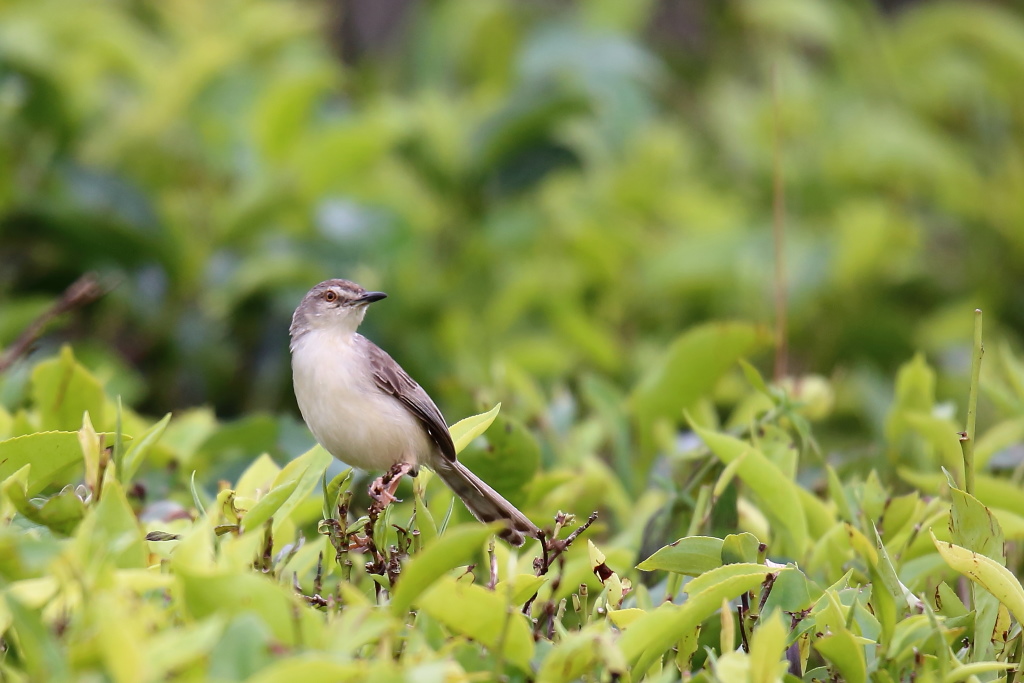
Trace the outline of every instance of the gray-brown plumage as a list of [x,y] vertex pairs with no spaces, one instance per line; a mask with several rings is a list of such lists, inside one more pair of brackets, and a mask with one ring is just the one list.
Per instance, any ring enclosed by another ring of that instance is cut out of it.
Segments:
[[419,464],[427,464],[458,495],[476,518],[484,522],[503,521],[508,526],[498,535],[514,545],[522,545],[525,536],[539,537],[539,529],[521,512],[457,460],[454,445],[443,416],[426,392],[384,351],[355,331],[365,315],[366,305],[385,296],[382,292],[369,292],[348,280],[328,280],[312,288],[295,311],[290,329],[294,388],[300,410],[311,431],[324,448],[343,462],[365,469],[386,470],[397,464],[408,464],[414,473]]

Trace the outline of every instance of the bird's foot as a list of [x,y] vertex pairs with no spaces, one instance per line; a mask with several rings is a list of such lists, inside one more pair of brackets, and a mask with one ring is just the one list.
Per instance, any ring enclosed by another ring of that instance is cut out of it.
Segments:
[[415,471],[415,466],[405,463],[396,463],[386,473],[374,480],[369,489],[369,496],[383,508],[394,502],[401,502],[395,494],[403,476]]
[[367,550],[369,543],[369,539],[365,536],[352,535],[350,537],[348,549],[355,552],[364,552]]

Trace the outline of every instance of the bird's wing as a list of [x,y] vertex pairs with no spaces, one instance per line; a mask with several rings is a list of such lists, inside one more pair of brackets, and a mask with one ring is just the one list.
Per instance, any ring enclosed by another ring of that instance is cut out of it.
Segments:
[[447,459],[454,461],[456,457],[455,447],[446,423],[444,417],[426,392],[383,350],[364,337],[359,336],[371,365],[373,378],[380,389],[398,400],[416,417],[421,421],[427,433]]

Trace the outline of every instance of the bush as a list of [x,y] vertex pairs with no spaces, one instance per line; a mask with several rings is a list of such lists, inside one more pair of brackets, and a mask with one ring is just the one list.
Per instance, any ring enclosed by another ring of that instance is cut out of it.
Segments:
[[[1000,675],[1015,667],[1024,615],[1024,589],[1005,565],[1018,566],[1024,516],[1013,480],[990,472],[1001,444],[1021,439],[1024,365],[1008,354],[1000,359],[1008,379],[989,386],[1013,405],[1008,418],[980,436],[972,447],[980,473],[964,487],[957,429],[934,405],[935,372],[919,357],[902,367],[886,429],[891,471],[915,489],[903,494],[876,472],[844,479],[822,454],[810,425],[830,387],[819,381],[812,392],[769,386],[749,363],[742,366],[750,385],[731,416],[732,429],[716,424],[700,388],[687,398],[676,387],[716,383],[757,341],[756,329],[736,324],[696,328],[677,340],[658,369],[636,388],[630,401],[609,402],[602,426],[631,424],[662,448],[660,486],[634,487],[595,457],[534,472],[535,462],[517,457],[531,437],[525,431],[505,458],[473,458],[477,471],[539,520],[555,509],[600,510],[599,523],[571,529],[580,521],[560,511],[543,547],[533,541],[521,552],[496,544],[487,525],[453,523],[454,498],[423,472],[405,503],[367,508],[350,469],[326,480],[330,456],[318,447],[280,467],[263,454],[232,482],[197,478],[201,458],[215,456],[246,437],[238,425],[219,426],[208,414],[192,412],[152,424],[104,394],[99,381],[66,350],[32,370],[33,409],[1,417],[0,478],[3,673],[8,680],[54,680],[103,674],[114,679],[359,680],[382,676],[473,675],[548,682],[613,677],[668,679],[693,671],[702,680],[897,680]],[[486,438],[484,454],[501,450],[515,423],[494,430],[497,408],[451,427],[457,449]],[[656,442],[685,407],[694,431],[679,444]],[[653,551],[681,522],[686,519],[684,537]],[[70,421],[83,409],[85,423],[75,432]],[[957,571],[974,582],[956,588]],[[596,426],[576,426],[577,439]]]

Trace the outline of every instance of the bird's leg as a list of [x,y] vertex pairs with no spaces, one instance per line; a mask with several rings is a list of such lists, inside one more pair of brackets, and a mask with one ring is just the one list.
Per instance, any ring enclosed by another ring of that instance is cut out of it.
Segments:
[[415,467],[407,463],[399,462],[392,466],[387,472],[372,483],[369,489],[369,496],[383,507],[393,502],[401,502],[394,496],[403,476],[415,471]]

